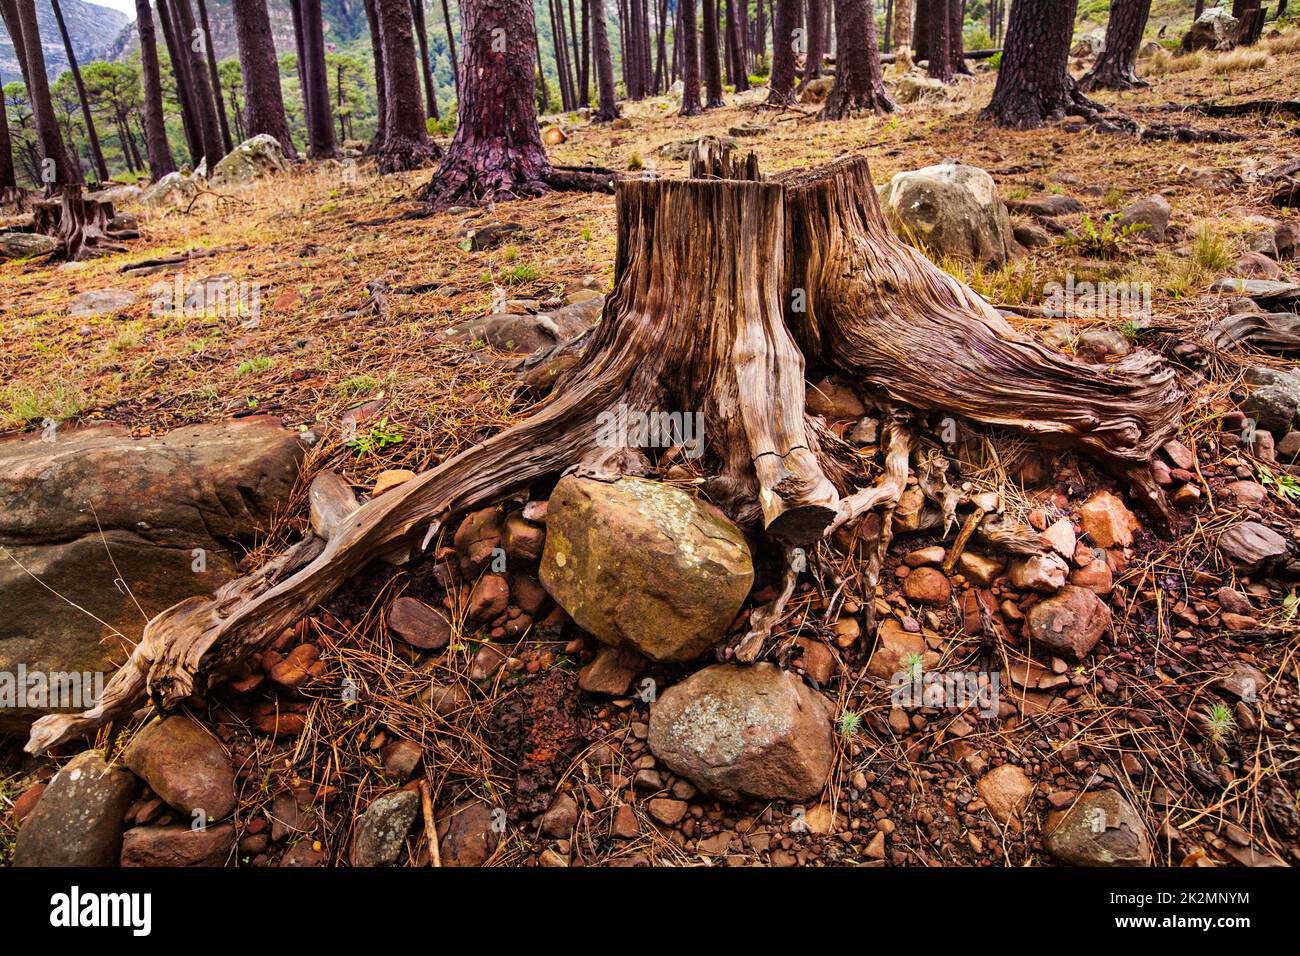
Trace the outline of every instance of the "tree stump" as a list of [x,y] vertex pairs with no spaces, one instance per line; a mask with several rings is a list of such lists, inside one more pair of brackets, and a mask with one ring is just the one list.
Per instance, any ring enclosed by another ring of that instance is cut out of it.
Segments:
[[[916,438],[929,411],[1016,429],[1063,447],[1081,447],[1099,455],[1133,481],[1157,516],[1170,514],[1147,467],[1149,458],[1177,429],[1181,396],[1170,373],[1155,356],[1139,354],[1107,367],[1078,363],[1017,333],[980,297],[892,235],[879,208],[865,158],[855,157],[774,180],[763,180],[753,156],[737,161],[715,141],[705,140],[691,159],[689,180],[621,181],[617,190],[615,285],[581,360],[557,380],[553,393],[523,421],[358,508],[321,537],[309,536],[253,574],[227,584],[210,598],[194,597],[151,620],[126,665],[110,680],[97,707],[81,715],[50,715],[35,723],[27,749],[36,753],[126,713],[146,694],[166,710],[222,680],[378,556],[429,545],[444,522],[571,469],[605,480],[649,472],[665,447],[651,447],[623,425],[642,416],[700,415],[706,429],[699,459],[703,494],[740,524],[792,554],[877,508],[886,510],[865,577],[868,606],[888,543],[889,515],[914,465],[922,488],[953,509],[956,502],[933,456],[921,453]],[[841,372],[889,413],[882,478],[864,491],[865,471],[805,409],[805,359]],[[788,560],[778,600],[751,613],[751,631],[731,650],[737,660],[755,660],[793,590],[801,564]],[[989,525],[979,506],[962,528],[1028,554],[1042,547],[1033,536]]]
[[111,202],[84,198],[80,185],[69,185],[64,187],[59,197],[37,203],[34,210],[34,231],[57,238],[62,245],[63,254],[68,261],[75,261],[127,250],[125,246],[111,239],[109,226],[114,216],[114,208]]

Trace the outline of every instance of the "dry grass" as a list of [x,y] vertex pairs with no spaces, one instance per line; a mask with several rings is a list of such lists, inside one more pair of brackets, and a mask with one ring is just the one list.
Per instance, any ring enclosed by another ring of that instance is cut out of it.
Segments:
[[1205,63],[1205,57],[1200,53],[1183,54],[1172,52],[1162,48],[1145,61],[1143,72],[1150,76],[1161,76],[1169,74],[1201,69]]
[[1274,61],[1268,52],[1254,48],[1239,48],[1220,55],[1213,61],[1213,67],[1216,73],[1223,74],[1231,74],[1261,70],[1273,65]]

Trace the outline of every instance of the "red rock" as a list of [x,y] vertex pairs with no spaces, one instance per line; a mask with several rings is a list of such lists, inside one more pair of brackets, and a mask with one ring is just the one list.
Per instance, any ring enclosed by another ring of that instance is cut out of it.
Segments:
[[1008,577],[1013,587],[1045,593],[1050,593],[1060,589],[1065,584],[1069,568],[1065,561],[1054,552],[1046,552],[1042,554],[1012,560],[1009,568]]
[[596,657],[580,671],[578,681],[581,688],[587,692],[618,696],[626,693],[633,679],[648,663],[645,657],[632,648],[603,645],[597,652]]
[[640,833],[639,825],[633,807],[629,804],[622,804],[616,809],[613,824],[613,835],[618,838],[629,839],[636,837]]
[[986,588],[991,586],[996,578],[1002,573],[1006,566],[1005,560],[997,559],[967,551],[963,551],[957,561],[956,569],[969,582],[977,587]]
[[951,585],[942,571],[932,567],[918,567],[908,575],[904,584],[904,591],[910,599],[926,605],[939,606],[947,604],[951,594]]
[[531,562],[539,561],[543,552],[545,540],[545,528],[524,519],[518,512],[512,514],[506,519],[503,536],[503,546],[508,558]]
[[531,616],[535,619],[549,596],[540,583],[528,575],[519,574],[512,576],[510,583],[511,594],[515,604],[522,612]]
[[385,746],[381,753],[381,761],[386,774],[399,782],[405,782],[413,776],[421,763],[424,749],[416,742],[408,739],[400,739]]
[[976,789],[991,814],[1001,823],[1005,824],[1020,816],[1027,805],[1034,791],[1033,785],[1019,766],[1005,764],[990,771],[978,782]]
[[803,651],[796,663],[811,678],[820,686],[827,686],[833,678],[836,670],[836,661],[834,655],[824,642],[813,638],[801,637],[796,639],[796,643]]
[[504,576],[495,574],[486,574],[476,582],[471,592],[467,607],[467,616],[470,621],[485,622],[505,613],[509,605],[510,594],[508,582]]
[[[1000,617],[994,595],[990,591],[979,589],[972,589],[961,594],[960,605],[963,629],[969,634],[975,635],[984,633],[984,616],[986,615],[995,623]],[[983,613],[980,612],[983,605]]]
[[1079,519],[1084,532],[1095,545],[1104,548],[1131,545],[1134,532],[1140,528],[1138,521],[1119,498],[1109,492],[1103,491],[1094,495],[1079,508]]
[[193,819],[221,820],[229,815],[236,805],[235,778],[230,759],[220,742],[202,726],[186,716],[175,715],[148,724],[132,738],[123,755],[123,762],[151,787],[154,793],[172,807],[189,816],[200,810],[204,816]]
[[653,798],[648,803],[648,810],[651,816],[658,822],[667,826],[674,826],[681,821],[689,808],[689,804],[685,801],[668,798]]
[[888,619],[881,624],[878,631],[876,645],[868,664],[868,673],[876,677],[887,680],[897,673],[906,669],[905,662],[915,656],[920,656],[927,667],[935,659],[919,633],[908,633],[896,620]]
[[319,658],[319,650],[314,644],[300,644],[292,649],[284,658],[270,669],[268,676],[274,682],[286,688],[297,688],[311,676],[311,668]]
[[1111,623],[1111,610],[1092,590],[1068,584],[1058,594],[1040,601],[1029,611],[1027,621],[1030,635],[1039,646],[1075,660],[1082,660],[1096,645]]
[[1175,467],[1189,471],[1195,468],[1196,462],[1195,456],[1187,446],[1178,440],[1170,440],[1161,447]]
[[504,830],[504,811],[476,799],[455,805],[450,811],[439,812],[437,826],[443,865],[451,867],[478,867],[487,861],[497,849]]
[[1085,567],[1072,571],[1069,579],[1071,584],[1089,589],[1100,595],[1109,594],[1113,587],[1113,575],[1107,562],[1103,559],[1094,559]]
[[147,826],[130,829],[124,834],[121,857],[122,867],[179,867],[220,866],[225,863],[235,842],[235,830],[231,824],[223,824],[193,831],[188,825],[174,826]]
[[492,507],[473,512],[466,516],[454,535],[454,543],[463,574],[473,578],[486,569],[493,558],[495,550],[501,546],[504,514],[500,507]]
[[37,805],[47,787],[46,783],[37,783],[23,791],[14,801],[12,809],[12,818],[15,823],[21,823]]
[[476,682],[486,680],[492,677],[506,660],[506,654],[502,649],[492,644],[484,644],[474,658],[471,667],[469,676],[471,680]]
[[388,491],[416,477],[416,473],[406,469],[389,469],[380,473],[371,492],[372,498],[376,498]]
[[422,650],[440,650],[449,644],[452,634],[452,625],[445,614],[412,597],[404,596],[394,601],[388,615],[387,622],[389,629],[409,645]]
[[541,830],[545,835],[565,840],[573,833],[578,821],[579,808],[573,796],[568,793],[560,793],[554,799],[541,818]]

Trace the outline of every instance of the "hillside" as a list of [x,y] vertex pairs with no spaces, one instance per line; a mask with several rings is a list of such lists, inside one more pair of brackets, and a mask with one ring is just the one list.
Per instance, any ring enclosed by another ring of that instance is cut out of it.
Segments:
[[[123,12],[82,0],[62,0],[61,6],[75,53],[82,63],[109,57],[119,35],[128,27],[130,20]],[[55,17],[49,0],[36,0],[39,27],[49,76],[53,79],[67,68],[67,60]],[[6,31],[0,28],[0,74],[6,83],[20,80],[20,68],[14,53],[13,45]]]

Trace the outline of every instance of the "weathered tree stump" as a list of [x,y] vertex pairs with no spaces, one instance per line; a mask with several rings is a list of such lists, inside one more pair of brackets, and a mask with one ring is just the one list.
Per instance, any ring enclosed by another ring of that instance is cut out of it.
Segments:
[[[775,180],[762,180],[753,156],[737,162],[715,142],[704,141],[692,158],[690,180],[624,181],[618,185],[615,285],[583,356],[528,418],[365,505],[209,598],[194,597],[151,620],[126,665],[111,679],[97,708],[80,715],[50,715],[34,724],[28,750],[39,752],[130,711],[145,694],[166,710],[223,679],[377,557],[429,545],[444,521],[526,490],[533,482],[572,469],[607,480],[648,471],[659,452],[610,423],[665,413],[700,414],[705,424],[702,492],[738,522],[787,550],[812,544],[874,509],[892,509],[914,463],[926,493],[951,495],[932,457],[920,454],[915,437],[929,411],[1020,430],[1061,446],[1085,448],[1118,467],[1143,491],[1156,514],[1169,515],[1148,468],[1149,457],[1176,430],[1181,399],[1171,374],[1154,356],[1138,354],[1108,367],[1081,364],[1016,333],[985,301],[892,235],[879,209],[865,158],[852,158]],[[883,476],[873,488],[854,490],[866,477],[805,409],[805,358],[838,371],[889,411]],[[751,614],[751,632],[731,651],[738,660],[755,659],[794,587],[798,564],[789,562],[778,600]],[[1007,529],[984,525],[979,507],[964,529],[1024,552],[1041,546]],[[890,523],[884,520],[865,579],[870,590],[879,574]]]
[[109,225],[114,216],[113,203],[84,198],[80,185],[68,185],[63,188],[60,196],[36,203],[34,210],[34,231],[57,238],[62,245],[64,257],[70,262],[126,250],[125,246],[111,239]]

